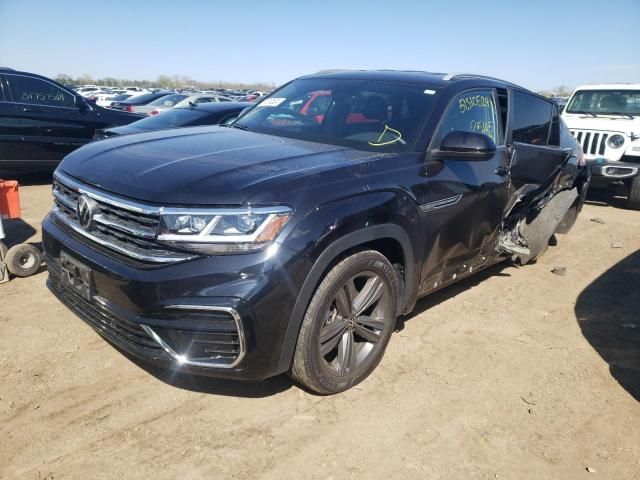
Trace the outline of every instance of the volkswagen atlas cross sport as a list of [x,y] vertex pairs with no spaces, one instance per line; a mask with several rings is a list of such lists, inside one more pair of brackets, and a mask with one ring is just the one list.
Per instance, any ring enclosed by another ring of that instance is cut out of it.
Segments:
[[43,224],[43,240],[49,272],[48,286],[61,301],[111,343],[141,359],[192,374],[255,380],[287,372],[307,388],[325,395],[345,390],[366,378],[380,362],[399,315],[411,313],[417,299],[507,258],[524,264],[542,255],[555,233],[567,233],[581,209],[589,180],[582,152],[561,119],[554,103],[515,85],[488,77],[392,71],[353,71],[306,76],[287,83],[228,126],[193,127],[115,137],[89,144],[67,156],[54,174],[54,208]]

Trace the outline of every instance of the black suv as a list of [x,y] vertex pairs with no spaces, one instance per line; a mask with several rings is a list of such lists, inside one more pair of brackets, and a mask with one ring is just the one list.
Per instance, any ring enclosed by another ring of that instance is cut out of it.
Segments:
[[66,154],[92,140],[97,129],[128,124],[141,118],[137,115],[109,110],[86,102],[81,95],[50,79],[36,74],[4,68],[0,68],[0,170],[30,170],[53,169]]
[[543,254],[555,233],[567,233],[581,208],[590,178],[581,151],[559,116],[556,104],[513,84],[485,77],[414,72],[370,71],[311,75],[287,83],[227,127],[194,127],[116,137],[92,143],[67,156],[54,174],[55,207],[43,224],[43,240],[50,276],[47,284],[57,297],[110,342],[138,357],[190,373],[256,380],[286,372],[315,392],[335,394],[367,378],[381,359],[399,315],[411,313],[417,299],[507,258],[524,265]]

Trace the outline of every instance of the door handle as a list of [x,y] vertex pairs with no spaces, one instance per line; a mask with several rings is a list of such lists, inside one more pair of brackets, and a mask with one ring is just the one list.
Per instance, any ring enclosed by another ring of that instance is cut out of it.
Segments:
[[42,113],[42,111],[41,109],[25,107],[22,110],[25,112],[38,113]]

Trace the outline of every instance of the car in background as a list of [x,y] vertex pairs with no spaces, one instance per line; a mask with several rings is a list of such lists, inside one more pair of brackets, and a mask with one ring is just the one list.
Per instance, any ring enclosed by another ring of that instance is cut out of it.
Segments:
[[156,115],[144,118],[124,126],[98,130],[94,136],[94,140],[104,139],[113,136],[157,130],[184,127],[207,125],[226,125],[235,120],[244,109],[254,105],[246,102],[210,102],[184,107],[175,107]]
[[112,109],[121,110],[129,112],[134,112],[134,109],[142,107],[147,105],[153,101],[170,94],[175,93],[168,91],[158,91],[154,92],[150,92],[130,98],[124,101],[117,101],[113,103],[110,107]]
[[229,102],[233,101],[229,98],[219,94],[205,93],[199,93],[191,95],[177,103],[174,108],[178,108],[187,107],[192,104],[196,105],[204,103]]
[[76,92],[85,97],[100,91],[101,90],[99,87],[93,86],[89,86],[87,87],[82,87],[76,90]]
[[109,110],[88,102],[83,96],[46,77],[32,73],[7,69],[0,69],[0,170],[39,170],[50,169],[56,166],[64,156],[92,139],[97,129],[128,124],[142,117],[137,115]]
[[136,97],[145,93],[144,91],[124,91],[120,90],[110,94],[105,95],[104,100],[97,100],[96,104],[103,107],[110,108],[113,103],[122,101]]
[[122,99],[130,98],[131,96],[130,94],[116,93],[100,93],[89,98],[89,100],[94,102],[95,104],[106,108],[110,106],[116,96],[123,95],[127,95]]
[[133,107],[133,112],[148,115],[155,111],[159,112],[173,107],[180,101],[187,98],[188,94],[175,93],[171,93],[164,96],[158,98],[144,105],[137,105]]
[[128,93],[116,94],[106,98],[105,100],[95,102],[100,106],[104,106],[102,107],[110,108],[113,103],[117,102],[121,102],[126,100],[135,96],[133,91]]
[[250,94],[243,96],[236,99],[238,101],[249,102],[253,102],[253,103],[257,102],[262,99],[262,96],[257,95],[253,94]]
[[113,100],[112,99],[121,92],[115,93],[117,92],[109,92],[101,91],[90,95],[85,98],[90,102],[100,106],[105,107],[109,106]]
[[593,187],[600,188],[623,186],[627,193],[627,208],[640,210],[640,83],[633,84],[608,84],[579,86],[572,94],[562,115],[569,129],[580,144],[587,161],[591,166],[592,182]]

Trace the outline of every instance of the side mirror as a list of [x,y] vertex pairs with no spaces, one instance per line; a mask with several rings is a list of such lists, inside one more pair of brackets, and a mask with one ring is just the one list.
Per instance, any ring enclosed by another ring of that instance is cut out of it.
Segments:
[[91,108],[87,102],[85,98],[80,95],[76,96],[75,97],[75,106],[81,110],[86,110]]
[[457,157],[468,160],[483,160],[491,158],[496,150],[496,146],[492,139],[484,134],[475,132],[457,131],[452,131],[443,138],[438,150],[434,151],[433,155],[437,157]]

